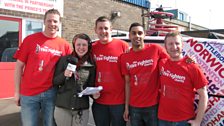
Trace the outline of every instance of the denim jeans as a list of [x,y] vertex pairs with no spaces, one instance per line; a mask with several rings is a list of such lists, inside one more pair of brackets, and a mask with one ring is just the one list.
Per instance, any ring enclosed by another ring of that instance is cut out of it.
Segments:
[[56,96],[56,92],[55,88],[52,88],[48,90],[37,95],[31,96],[25,96],[21,95],[20,100],[21,107],[21,111],[22,125],[25,126],[38,126],[39,116],[40,111],[43,121],[43,126],[55,126],[54,116],[55,100]]
[[190,125],[187,121],[173,122],[163,120],[159,120],[159,126],[190,126]]
[[134,107],[130,107],[130,118],[131,126],[157,126],[158,124],[158,119],[157,115],[158,109],[158,105],[154,105],[154,106],[143,108]]
[[107,105],[99,104],[95,102],[94,102],[92,106],[92,110],[94,119],[96,126],[111,126],[110,124],[112,124],[112,126],[122,126],[126,126],[126,123],[123,118],[124,108],[124,104],[120,105]]

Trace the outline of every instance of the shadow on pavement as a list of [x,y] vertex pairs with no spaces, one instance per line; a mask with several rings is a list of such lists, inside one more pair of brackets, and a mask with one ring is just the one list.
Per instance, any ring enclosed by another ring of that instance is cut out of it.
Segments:
[[14,113],[3,115],[0,116],[0,126],[21,126],[20,114],[21,113],[18,112]]

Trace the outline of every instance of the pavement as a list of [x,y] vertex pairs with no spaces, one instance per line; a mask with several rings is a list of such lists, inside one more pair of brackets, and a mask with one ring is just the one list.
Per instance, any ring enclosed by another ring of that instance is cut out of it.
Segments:
[[19,114],[20,108],[21,107],[16,106],[16,105],[13,98],[9,99],[0,99],[0,126],[21,126],[20,113]]
[[[0,99],[0,126],[22,126],[21,122],[20,113],[20,107],[16,106],[16,105],[13,98],[8,98],[10,99]],[[86,126],[95,126],[95,124],[93,118],[92,113],[90,110],[90,115],[88,125]],[[41,122],[42,122],[40,117],[39,125],[37,126],[42,126]],[[90,101],[90,104],[92,104],[92,101]]]
[[[20,115],[20,107],[16,105],[14,100],[13,98],[9,98],[7,99],[0,99],[0,126],[22,126]],[[88,124],[87,126],[95,126],[95,124],[93,118],[91,107],[90,108],[90,114]],[[42,123],[42,121],[40,117],[39,124],[38,126],[43,126]],[[92,99],[90,99],[90,107],[92,104]],[[130,122],[129,123],[128,121],[127,126],[130,126]]]

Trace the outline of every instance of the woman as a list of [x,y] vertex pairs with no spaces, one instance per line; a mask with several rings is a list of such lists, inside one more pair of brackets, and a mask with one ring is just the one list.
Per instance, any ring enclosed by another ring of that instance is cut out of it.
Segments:
[[[91,57],[91,39],[85,34],[76,34],[72,42],[74,50],[71,55],[66,56],[62,57],[61,58],[57,64],[54,76],[53,83],[58,89],[56,103],[55,112],[54,114],[57,125],[58,126],[87,126],[89,115],[89,96],[84,95],[86,96],[79,97],[78,95],[81,91],[87,87],[92,86],[94,86],[95,76],[95,66],[92,58]],[[70,69],[71,67],[72,65],[72,69]]]

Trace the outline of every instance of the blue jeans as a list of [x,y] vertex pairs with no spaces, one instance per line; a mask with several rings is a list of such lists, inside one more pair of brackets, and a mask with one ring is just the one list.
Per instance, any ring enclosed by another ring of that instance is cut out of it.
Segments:
[[159,126],[190,126],[190,124],[186,121],[174,122],[162,120],[159,120]]
[[56,96],[56,92],[55,88],[52,88],[48,90],[37,95],[31,96],[25,96],[21,95],[20,99],[21,109],[21,114],[22,122],[23,126],[38,126],[39,116],[40,111],[43,119],[43,126],[55,126],[54,116],[55,100]]
[[96,126],[110,126],[111,123],[112,125],[113,126],[126,126],[126,123],[123,118],[124,108],[124,104],[120,105],[107,105],[99,104],[95,102],[94,102],[92,106],[92,110],[94,119]]
[[132,107],[130,105],[130,118],[131,126],[157,126],[158,124],[158,119],[157,115],[158,109],[158,105],[154,105],[154,106],[144,108]]

